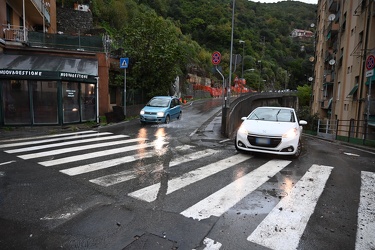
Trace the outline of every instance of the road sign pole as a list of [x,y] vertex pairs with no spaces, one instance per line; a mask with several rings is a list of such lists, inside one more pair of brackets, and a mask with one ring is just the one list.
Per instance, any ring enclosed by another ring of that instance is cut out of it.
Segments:
[[124,70],[124,99],[123,97],[124,101],[124,106],[123,104],[124,108],[124,115],[126,118],[126,67]]
[[123,98],[123,102],[124,116],[126,116],[126,69],[128,68],[129,58],[120,58],[120,68],[123,68],[124,70],[124,83]]

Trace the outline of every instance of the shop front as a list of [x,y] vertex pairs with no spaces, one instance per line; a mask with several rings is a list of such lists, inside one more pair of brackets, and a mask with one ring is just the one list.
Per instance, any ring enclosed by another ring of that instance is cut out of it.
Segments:
[[27,125],[58,125],[96,121],[98,116],[98,97],[97,93],[98,81],[98,63],[96,59],[71,58],[45,55],[18,55],[0,54],[0,126]]

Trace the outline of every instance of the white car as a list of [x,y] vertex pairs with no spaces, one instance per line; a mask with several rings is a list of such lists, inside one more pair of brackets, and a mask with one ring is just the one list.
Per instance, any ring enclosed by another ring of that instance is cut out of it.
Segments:
[[301,153],[302,148],[300,139],[302,132],[302,125],[306,125],[308,123],[303,120],[298,121],[295,110],[293,108],[281,107],[258,107],[251,112],[249,116],[241,118],[243,121],[237,132],[235,140],[235,148],[239,151],[244,151],[266,153],[280,155],[290,155],[298,158]]

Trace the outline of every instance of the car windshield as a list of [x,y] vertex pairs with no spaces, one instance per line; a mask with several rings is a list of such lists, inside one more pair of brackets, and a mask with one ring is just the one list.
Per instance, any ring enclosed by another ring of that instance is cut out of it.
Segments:
[[247,119],[250,120],[262,120],[266,121],[287,122],[295,122],[295,118],[293,110],[287,109],[273,108],[275,109],[265,108],[258,108],[251,113]]
[[147,105],[147,106],[156,107],[168,107],[170,101],[169,99],[161,98],[155,98],[151,100]]

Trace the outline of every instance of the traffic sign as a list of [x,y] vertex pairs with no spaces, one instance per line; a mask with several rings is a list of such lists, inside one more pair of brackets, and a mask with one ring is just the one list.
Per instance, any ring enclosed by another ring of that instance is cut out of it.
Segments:
[[124,69],[128,68],[129,60],[129,58],[120,58],[120,68],[124,68]]
[[213,51],[212,58],[212,62],[214,65],[218,65],[219,64],[221,60],[221,56],[220,52],[216,51],[214,53]]
[[366,69],[368,70],[372,70],[375,66],[375,56],[373,55],[369,55],[366,60]]
[[372,77],[374,74],[374,69],[367,71],[366,72],[366,77]]

